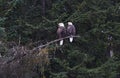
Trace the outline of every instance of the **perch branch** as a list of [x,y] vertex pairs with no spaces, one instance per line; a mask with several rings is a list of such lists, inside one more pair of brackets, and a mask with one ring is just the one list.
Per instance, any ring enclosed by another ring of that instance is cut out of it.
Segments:
[[[72,37],[70,36],[68,36],[63,38],[62,38],[51,41],[43,45],[41,45],[37,47],[33,48],[33,51],[37,49],[42,48],[49,45],[59,41],[65,39]],[[72,36],[73,37],[81,37],[78,35],[74,36]]]
[[[28,50],[32,52],[29,53],[34,53],[34,51],[40,48],[42,48],[49,45],[57,42],[61,40],[66,39],[72,36],[69,36],[59,39],[54,40],[47,43],[43,45],[41,45],[32,49],[33,50]],[[20,58],[21,57],[23,57],[29,54],[21,54],[23,55],[19,55],[19,57],[18,57],[14,56],[14,57],[4,62],[3,64],[7,64],[10,63],[15,60]],[[74,36],[71,37],[81,37],[78,35]]]

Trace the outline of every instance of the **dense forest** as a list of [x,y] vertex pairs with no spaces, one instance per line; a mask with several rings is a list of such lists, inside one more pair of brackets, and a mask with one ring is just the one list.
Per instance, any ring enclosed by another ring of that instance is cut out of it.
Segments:
[[[120,78],[120,0],[0,0],[0,78]],[[63,22],[66,26],[69,21],[73,23],[76,29],[76,36],[80,37],[74,37],[73,43],[69,43],[68,38],[63,39],[65,40],[64,44],[60,47],[58,37],[56,33],[58,27],[58,23]]]

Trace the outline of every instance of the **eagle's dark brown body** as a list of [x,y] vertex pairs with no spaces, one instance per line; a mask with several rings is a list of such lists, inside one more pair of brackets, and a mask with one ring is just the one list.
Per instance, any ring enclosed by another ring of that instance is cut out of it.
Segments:
[[[57,34],[59,38],[59,39],[65,37],[66,35],[66,28],[65,28],[63,23],[59,23],[58,25]],[[60,40],[60,45],[63,45],[63,40],[64,39]]]
[[73,35],[75,35],[76,31],[74,25],[68,25],[67,30],[67,34],[68,36]]
[[66,36],[66,31],[65,27],[59,27],[57,30],[57,34],[59,38],[62,38]]
[[72,35],[73,37],[76,33],[76,30],[74,24],[73,26],[72,22],[68,22],[67,31],[67,35],[72,37],[69,38],[70,43],[71,42],[73,42],[73,38]]

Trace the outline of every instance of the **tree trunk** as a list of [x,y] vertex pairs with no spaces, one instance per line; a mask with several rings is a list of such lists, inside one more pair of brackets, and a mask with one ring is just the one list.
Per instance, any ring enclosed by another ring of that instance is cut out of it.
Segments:
[[45,0],[42,0],[42,16],[45,16],[45,7],[46,9],[45,4],[46,3]]

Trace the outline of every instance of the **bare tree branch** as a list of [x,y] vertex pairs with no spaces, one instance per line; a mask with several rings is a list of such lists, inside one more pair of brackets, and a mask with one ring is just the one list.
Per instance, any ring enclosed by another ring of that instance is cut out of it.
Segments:
[[[22,53],[21,54],[21,50],[23,52],[24,50],[24,49],[20,47],[19,47],[18,50],[18,51],[20,52],[14,51],[17,52],[17,55],[14,55],[11,59],[7,60],[4,62],[3,61],[3,65],[6,64],[10,63],[15,60],[18,59],[19,59],[25,56],[33,53],[37,51],[37,50],[45,47],[52,44],[64,39],[70,38],[71,36],[66,36],[68,37],[66,37],[59,39],[54,40],[47,43],[43,45],[41,45],[32,49],[33,50],[26,50],[26,53]],[[78,35],[74,36],[72,36],[73,37],[81,37]],[[19,49],[20,48],[22,49],[19,50]],[[28,52],[29,51],[31,52]]]
[[[64,39],[70,38],[71,36],[66,36],[68,37],[66,37],[59,39],[54,40],[47,43],[43,45],[41,45],[37,47],[33,48],[33,51],[37,49],[42,48],[49,45],[57,42]],[[72,36],[73,37],[81,37],[78,35],[74,36]]]

